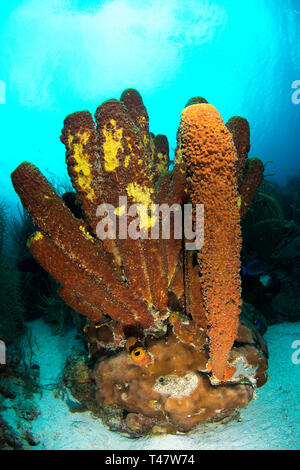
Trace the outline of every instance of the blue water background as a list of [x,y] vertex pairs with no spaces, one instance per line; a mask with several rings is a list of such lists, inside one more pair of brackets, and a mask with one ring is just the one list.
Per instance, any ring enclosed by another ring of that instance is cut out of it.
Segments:
[[300,78],[300,0],[166,0],[162,1],[118,0],[95,1],[51,0],[11,0],[0,5],[0,80],[6,85],[6,104],[0,104],[0,177],[1,193],[14,208],[18,200],[10,183],[9,173],[24,159],[38,166],[48,176],[54,173],[61,175],[65,174],[64,148],[59,139],[64,117],[74,111],[88,109],[93,112],[102,101],[112,97],[119,98],[123,89],[130,87],[137,88],[142,95],[150,116],[150,131],[167,134],[172,149],[176,144],[176,133],[182,109],[189,98],[201,94],[218,109],[226,122],[232,115],[241,115],[247,118],[251,127],[251,155],[274,163],[267,166],[267,173],[275,173],[277,180],[282,183],[299,171],[300,141],[300,104],[292,103],[292,83]]

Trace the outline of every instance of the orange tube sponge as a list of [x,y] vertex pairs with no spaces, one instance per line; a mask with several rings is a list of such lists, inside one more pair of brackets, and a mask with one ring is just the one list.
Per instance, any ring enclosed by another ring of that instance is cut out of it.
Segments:
[[[210,362],[215,378],[220,381],[228,379],[233,372],[227,362],[228,356],[237,334],[238,320],[241,304],[240,271],[240,259],[241,239],[238,195],[235,174],[235,169],[237,157],[231,134],[225,126],[222,118],[218,112],[211,104],[196,104],[186,108],[182,111],[180,129],[182,154],[186,163],[187,177],[191,196],[193,204],[204,204],[205,216],[205,235],[204,246],[198,253],[201,276],[201,285],[207,320],[207,332],[210,342]],[[202,228],[196,226],[196,231]]]

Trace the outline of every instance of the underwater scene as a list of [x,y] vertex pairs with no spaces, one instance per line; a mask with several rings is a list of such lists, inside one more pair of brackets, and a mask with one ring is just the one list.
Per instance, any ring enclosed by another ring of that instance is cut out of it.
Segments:
[[[198,463],[180,458],[202,450],[300,450],[300,0],[103,0],[11,0],[0,5],[0,115],[2,144],[0,156],[0,450],[95,450],[108,452],[106,464],[142,465],[138,451],[151,452],[151,464]],[[179,460],[168,460],[173,451]]]

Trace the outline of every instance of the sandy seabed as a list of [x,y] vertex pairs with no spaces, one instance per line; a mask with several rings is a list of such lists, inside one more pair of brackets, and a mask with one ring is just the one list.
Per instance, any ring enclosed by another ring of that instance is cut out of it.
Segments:
[[[201,426],[201,429],[188,435],[169,435],[132,439],[106,428],[99,419],[94,418],[90,412],[78,413],[71,413],[65,401],[61,398],[56,398],[52,390],[43,390],[42,396],[35,394],[35,400],[42,414],[31,425],[31,431],[39,443],[32,449],[43,450],[212,450],[247,450],[300,450],[300,363],[291,359],[296,350],[291,347],[295,341],[300,341],[300,322],[296,323],[284,323],[270,326],[264,337],[268,343],[270,358],[269,357],[268,383],[257,391],[257,396],[245,409],[241,410],[239,418],[225,424],[210,424]],[[75,349],[80,349],[80,342],[75,339],[76,334],[73,330],[62,336],[52,336],[50,327],[40,319],[27,324],[32,330],[37,346],[35,361],[40,365],[40,380],[42,385],[54,384],[61,374],[67,356]],[[13,428],[18,429],[18,419],[12,407],[7,406],[7,410],[2,413],[3,417]]]

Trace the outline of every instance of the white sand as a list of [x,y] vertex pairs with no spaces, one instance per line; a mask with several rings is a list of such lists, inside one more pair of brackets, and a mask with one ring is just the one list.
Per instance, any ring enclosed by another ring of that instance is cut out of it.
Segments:
[[[264,449],[268,450],[289,449],[300,449],[300,364],[292,364],[292,343],[296,340],[300,340],[300,322],[279,324],[269,327],[265,337],[270,351],[269,368],[269,378],[267,384],[258,390],[257,398],[250,403],[247,408],[241,411],[239,420],[224,424],[203,426],[201,431],[190,435],[164,436],[135,439],[131,439],[107,429],[98,419],[94,419],[90,412],[72,414],[63,400],[55,398],[52,391],[44,391],[41,399],[36,394],[36,399],[42,415],[32,422],[32,433],[40,439],[40,444],[32,449],[78,450],[82,449],[115,450],[166,450],[239,449]],[[66,358],[73,348],[79,349],[80,343],[76,340],[74,330],[63,336],[52,336],[49,326],[40,320],[29,323],[39,348],[35,360],[40,366],[42,384],[48,384],[56,381],[62,370]],[[16,427],[16,421],[12,408],[2,413],[12,426]]]

